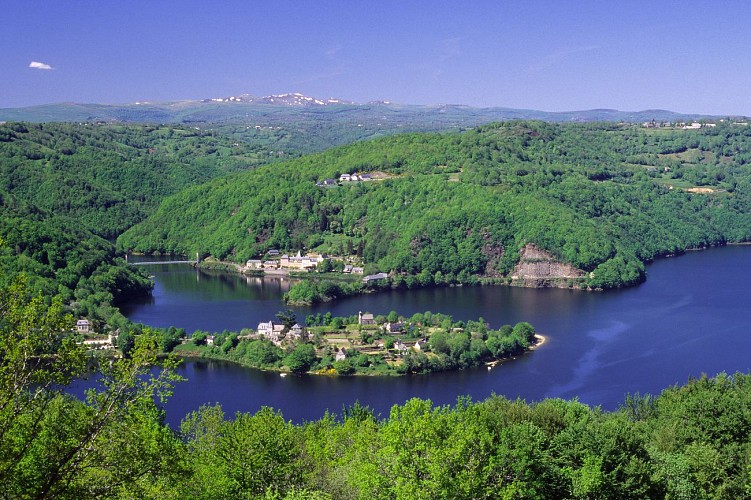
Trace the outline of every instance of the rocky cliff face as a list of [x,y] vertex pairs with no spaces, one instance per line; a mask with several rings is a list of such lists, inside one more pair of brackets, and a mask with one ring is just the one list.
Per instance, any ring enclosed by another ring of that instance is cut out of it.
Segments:
[[517,286],[536,287],[579,288],[585,281],[585,272],[570,265],[558,261],[550,254],[532,244],[528,244],[520,250],[520,258],[519,262],[511,274],[511,284]]

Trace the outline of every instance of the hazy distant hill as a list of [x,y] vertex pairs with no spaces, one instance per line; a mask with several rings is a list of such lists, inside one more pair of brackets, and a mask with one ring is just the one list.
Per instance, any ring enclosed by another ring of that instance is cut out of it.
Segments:
[[284,155],[317,152],[331,147],[403,132],[424,132],[466,129],[492,122],[522,119],[531,119],[552,122],[645,122],[655,120],[659,122],[676,122],[715,117],[675,113],[663,110],[628,112],[606,109],[564,112],[552,112],[507,108],[479,108],[454,104],[430,105],[410,105],[381,101],[359,104],[340,99],[308,97],[295,92],[260,97],[248,94],[198,100],[167,102],[141,102],[114,105],[98,104],[63,103],[12,109],[0,109],[0,121],[59,122],[115,122],[179,124],[217,131],[236,140],[260,146]]
[[707,117],[695,114],[682,114],[664,110],[622,111],[607,109],[555,112],[498,107],[480,108],[454,104],[426,105],[397,104],[384,101],[359,104],[339,99],[321,99],[293,93],[259,97],[248,94],[210,99],[167,102],[140,102],[125,104],[99,104],[59,103],[28,107],[0,109],[0,120],[41,122],[56,121],[110,121],[176,123],[194,123],[239,122],[257,124],[271,123],[283,119],[297,118],[305,120],[310,118],[369,123],[379,123],[384,126],[399,124],[422,128],[442,128],[475,125],[492,121],[515,119],[534,119],[555,122],[616,121],[637,122],[654,120],[663,121],[676,121]]

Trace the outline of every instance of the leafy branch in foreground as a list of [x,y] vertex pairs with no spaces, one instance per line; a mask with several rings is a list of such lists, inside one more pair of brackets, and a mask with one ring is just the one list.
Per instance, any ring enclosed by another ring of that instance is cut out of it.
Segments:
[[21,276],[0,291],[0,482],[5,498],[94,497],[123,494],[124,490],[135,496],[158,496],[156,491],[182,468],[171,462],[180,444],[163,422],[163,413],[155,403],[155,397],[161,401],[170,394],[172,385],[180,378],[174,373],[175,362],[169,360],[156,370],[157,339],[148,332],[138,337],[130,358],[115,360],[109,365],[100,367],[102,388],[89,390],[85,403],[64,392],[65,387],[87,372],[87,355],[70,333],[73,318],[65,314],[59,297],[48,307],[40,296],[32,296],[26,286],[25,278]]

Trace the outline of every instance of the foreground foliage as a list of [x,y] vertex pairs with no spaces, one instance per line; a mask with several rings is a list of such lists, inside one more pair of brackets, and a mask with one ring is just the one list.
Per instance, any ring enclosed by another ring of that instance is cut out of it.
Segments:
[[157,341],[148,331],[138,337],[130,357],[100,367],[102,388],[90,391],[83,402],[61,392],[60,386],[85,373],[85,353],[65,334],[71,323],[56,299],[50,307],[30,293],[21,279],[0,290],[0,490],[6,498],[282,498],[294,499],[385,498],[741,498],[751,490],[751,374],[692,379],[685,386],[666,389],[660,396],[629,396],[619,410],[607,413],[574,401],[551,399],[532,404],[494,396],[477,403],[461,397],[454,406],[435,407],[429,401],[414,399],[394,407],[385,418],[358,404],[312,422],[293,424],[272,408],[228,418],[219,406],[205,406],[187,416],[178,431],[164,426],[161,405],[175,379],[172,370],[153,370]]
[[297,425],[285,422],[282,415],[267,408],[254,415],[239,414],[229,421],[219,407],[206,406],[186,417],[180,432],[190,454],[191,479],[182,493],[195,498],[258,496],[269,486],[282,493],[303,490],[320,494],[304,498],[657,498],[740,498],[749,491],[749,477],[751,376],[740,374],[690,380],[686,386],[667,389],[658,398],[630,396],[618,411],[610,413],[572,401],[549,399],[532,405],[495,396],[479,403],[460,398],[455,406],[435,407],[428,401],[414,399],[393,408],[386,418],[375,417],[368,409],[356,404],[339,416],[327,415],[318,421]]
[[173,458],[183,446],[163,423],[163,413],[154,402],[168,395],[176,378],[170,366],[161,371],[155,369],[157,348],[156,339],[147,333],[138,337],[130,356],[98,367],[101,389],[88,391],[83,402],[63,392],[63,386],[88,373],[87,358],[82,346],[76,344],[70,332],[73,322],[72,317],[64,314],[61,302],[57,297],[48,307],[40,296],[30,293],[22,276],[0,291],[0,488],[3,498],[83,498],[152,495],[184,469]]

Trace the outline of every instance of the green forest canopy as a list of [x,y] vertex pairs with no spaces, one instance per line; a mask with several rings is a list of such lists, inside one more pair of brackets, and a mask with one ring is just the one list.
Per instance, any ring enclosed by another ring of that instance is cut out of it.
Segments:
[[53,214],[75,216],[81,227],[106,238],[113,238],[151,213],[162,199],[185,188],[227,173],[247,169],[276,158],[268,150],[209,132],[182,126],[83,124],[46,123],[42,124],[9,123],[0,126],[0,189]]

